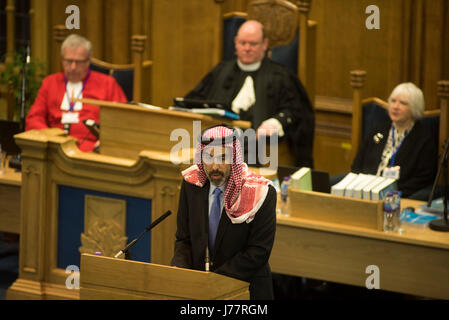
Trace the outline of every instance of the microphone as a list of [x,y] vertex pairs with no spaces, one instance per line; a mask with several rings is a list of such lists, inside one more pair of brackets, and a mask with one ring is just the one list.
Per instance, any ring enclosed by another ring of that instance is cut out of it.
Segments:
[[210,270],[210,265],[209,250],[208,245],[206,245],[206,249],[205,264],[205,272],[209,272]]
[[26,54],[26,64],[29,64],[30,62],[30,45],[28,41],[26,51],[27,56]]
[[166,218],[172,213],[169,209],[168,211],[154,221],[148,226],[145,229],[139,236],[128,244],[124,249],[119,251],[114,257],[114,258],[118,258],[119,257],[123,254],[126,254],[129,249],[148,231],[149,231]]
[[21,157],[20,153],[12,157],[9,161],[9,167],[20,171],[21,169]]
[[[26,102],[27,76],[28,66],[30,63],[30,44],[28,40],[26,48],[26,56],[22,56],[22,67],[21,71],[22,75],[21,88],[21,96],[20,113],[19,132],[25,131],[25,119],[26,117],[25,112]],[[12,157],[9,162],[9,166],[19,171],[21,170],[21,163],[20,150],[18,154]]]
[[98,140],[100,132],[99,131],[100,127],[99,123],[98,123],[91,119],[85,119],[87,120],[83,120],[83,123]]
[[28,41],[26,49],[26,55],[23,59],[22,72],[22,77],[21,98],[21,110],[20,117],[21,131],[24,131],[25,127],[25,108],[26,100],[25,98],[26,94],[27,72],[27,66],[30,62],[30,45]]
[[431,207],[431,203],[433,199],[436,187],[438,183],[440,176],[441,171],[443,171],[444,185],[443,211],[443,218],[441,219],[434,220],[429,223],[429,228],[435,231],[449,232],[448,206],[448,193],[449,189],[448,180],[448,164],[449,142],[449,138],[447,138],[443,146],[444,150],[440,157],[440,161],[437,173],[432,189],[431,193],[428,200],[427,207]]

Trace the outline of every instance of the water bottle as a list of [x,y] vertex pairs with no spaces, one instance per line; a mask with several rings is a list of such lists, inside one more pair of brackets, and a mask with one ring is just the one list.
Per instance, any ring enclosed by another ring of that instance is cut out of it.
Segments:
[[401,202],[400,204],[401,198],[401,192],[399,191],[393,191],[393,201],[395,205],[394,208],[393,220],[394,230],[395,232],[399,232],[400,227],[401,223],[400,219],[401,207]]
[[282,182],[281,185],[281,204],[280,206],[281,210],[281,214],[287,216],[289,215],[288,204],[288,193],[289,181],[290,177],[284,177]]
[[400,194],[397,190],[392,192],[388,192],[384,200],[384,221],[383,230],[386,232],[398,232],[400,225]]
[[394,228],[393,225],[393,217],[394,211],[393,206],[394,208],[393,196],[392,192],[388,192],[385,197],[384,202],[384,219],[383,230],[386,232],[392,232]]

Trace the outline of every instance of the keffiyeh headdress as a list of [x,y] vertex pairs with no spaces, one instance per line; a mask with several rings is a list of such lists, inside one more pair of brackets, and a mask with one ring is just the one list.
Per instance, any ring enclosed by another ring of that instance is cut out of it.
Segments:
[[235,130],[224,125],[219,125],[206,129],[202,134],[195,155],[195,164],[183,171],[182,174],[186,182],[202,187],[208,179],[202,163],[202,157],[203,151],[208,145],[213,146],[217,146],[221,145],[232,149],[232,157],[231,168],[224,196],[224,207],[227,215],[233,223],[251,222],[264,201],[268,192],[268,186],[271,181],[250,171],[242,159],[242,153],[240,143]]

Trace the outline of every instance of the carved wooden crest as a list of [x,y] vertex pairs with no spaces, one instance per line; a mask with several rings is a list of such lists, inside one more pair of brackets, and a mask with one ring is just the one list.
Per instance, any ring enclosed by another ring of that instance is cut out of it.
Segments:
[[104,256],[113,256],[119,251],[125,247],[127,242],[126,231],[126,201],[115,199],[89,195],[85,196],[85,224],[84,233],[81,234],[81,242],[82,246],[79,249],[80,253],[88,253],[93,254],[98,251]]
[[269,40],[269,47],[270,49],[277,46],[285,45],[291,42],[296,34],[298,26],[298,8],[293,4],[287,1],[281,0],[257,0],[251,2],[248,6],[248,20],[256,20],[260,22],[264,25],[264,31],[266,36]]

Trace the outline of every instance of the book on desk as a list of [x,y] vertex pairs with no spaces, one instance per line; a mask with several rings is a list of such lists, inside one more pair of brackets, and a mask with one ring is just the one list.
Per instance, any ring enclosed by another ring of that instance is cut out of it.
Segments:
[[372,175],[360,174],[350,172],[340,182],[331,187],[331,193],[334,195],[363,199],[370,200],[382,200],[389,191],[397,190],[397,184],[395,179]]

